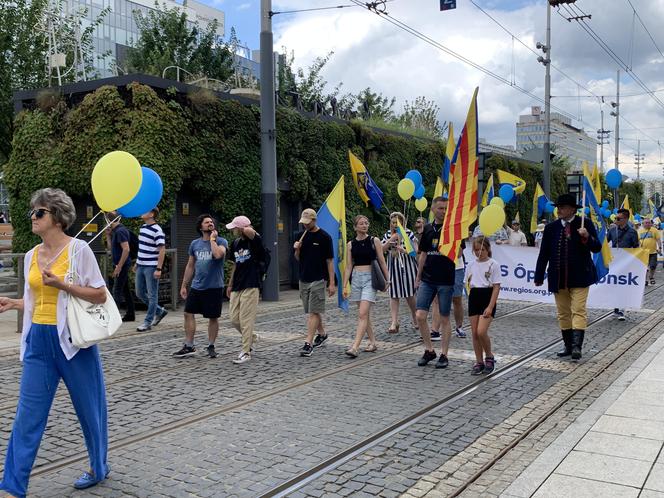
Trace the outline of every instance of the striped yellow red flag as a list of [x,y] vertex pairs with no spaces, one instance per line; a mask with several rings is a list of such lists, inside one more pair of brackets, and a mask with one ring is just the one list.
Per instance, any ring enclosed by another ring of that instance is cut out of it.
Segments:
[[473,95],[465,124],[457,145],[450,174],[449,195],[449,201],[438,248],[440,253],[455,262],[459,255],[462,240],[467,237],[470,225],[477,219],[478,203],[477,195],[478,191],[478,131],[477,96],[479,88],[476,88]]

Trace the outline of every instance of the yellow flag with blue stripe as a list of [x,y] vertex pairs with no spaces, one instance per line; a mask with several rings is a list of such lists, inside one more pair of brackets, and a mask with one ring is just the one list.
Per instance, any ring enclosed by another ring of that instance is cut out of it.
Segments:
[[625,209],[629,211],[630,215],[629,221],[634,224],[634,218],[633,213],[630,207],[628,194],[626,195],[621,205],[621,209]]
[[491,174],[485,188],[481,202],[481,206],[484,207],[488,206],[491,200],[495,195],[494,189],[493,174]]
[[498,181],[499,186],[498,191],[504,185],[509,185],[513,187],[515,194],[522,194],[526,187],[526,182],[521,178],[513,174],[503,170],[498,169],[496,170]]
[[343,298],[343,277],[345,272],[346,266],[347,238],[346,233],[346,220],[345,199],[344,176],[342,175],[338,182],[326,200],[320,208],[317,214],[317,225],[328,233],[332,239],[334,257],[333,264],[338,286],[338,307],[347,312],[348,310],[348,300]]
[[398,219],[397,220],[397,229],[398,233],[402,239],[404,244],[404,247],[407,253],[412,257],[416,257],[416,252],[410,238]]
[[441,177],[437,177],[436,183],[433,196],[428,219],[429,223],[432,223],[434,219],[433,206],[433,199],[444,195],[445,191],[443,181]]

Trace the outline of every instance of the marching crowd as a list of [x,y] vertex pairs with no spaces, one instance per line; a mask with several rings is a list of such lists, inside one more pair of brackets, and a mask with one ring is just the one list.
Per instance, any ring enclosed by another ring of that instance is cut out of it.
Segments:
[[[475,256],[468,262],[462,252],[456,262],[442,255],[438,249],[448,203],[444,196],[432,199],[433,222],[418,218],[414,230],[398,230],[407,223],[402,213],[391,213],[389,230],[380,238],[371,236],[369,218],[359,214],[352,223],[356,235],[348,242],[346,268],[340,282],[335,282],[333,240],[317,223],[317,212],[305,208],[299,221],[305,227],[292,247],[298,263],[300,296],[307,319],[305,343],[298,353],[305,358],[328,340],[323,321],[327,296],[334,296],[337,284],[343,285],[343,296],[357,305],[357,325],[353,342],[344,354],[357,359],[365,334],[368,340],[362,352],[372,353],[378,349],[371,313],[378,291],[389,291],[391,320],[387,333],[400,332],[399,303],[405,299],[412,327],[420,333],[425,351],[417,364],[422,367],[436,359],[435,368],[446,368],[452,331],[451,312],[454,316],[456,337],[464,338],[462,297],[465,289],[475,359],[471,375],[489,374],[495,369],[496,361],[488,330],[496,313],[501,281],[500,264],[492,258],[492,244],[528,245],[518,221],[493,234],[482,234],[478,226],[465,241]],[[78,349],[72,342],[67,321],[70,296],[93,303],[106,302],[106,284],[91,248],[65,233],[75,222],[76,212],[71,198],[59,189],[44,188],[32,194],[30,215],[32,230],[43,241],[26,254],[24,298],[0,297],[0,313],[11,309],[24,311],[20,356],[23,366],[17,411],[8,446],[0,488],[11,496],[25,497],[28,481],[60,378],[65,382],[85,437],[91,466],[73,485],[80,490],[96,485],[109,475],[106,397],[103,372],[97,346]],[[196,220],[200,237],[190,243],[180,294],[184,301],[184,345],[172,355],[179,358],[195,355],[196,314],[208,319],[207,356],[214,357],[224,290],[230,300],[230,321],[242,336],[242,347],[234,363],[250,362],[256,337],[254,329],[261,283],[269,262],[269,253],[247,216],[238,216],[225,226],[236,238],[230,243],[218,234],[215,218],[205,213]],[[594,225],[578,216],[575,196],[564,194],[557,199],[558,220],[538,226],[534,241],[539,250],[534,285],[541,286],[547,273],[548,290],[554,294],[564,347],[557,356],[580,360],[587,321],[586,303],[589,287],[599,280],[590,254],[602,250]],[[137,319],[129,283],[130,268],[135,264],[136,295],[148,306],[144,320],[136,329],[144,332],[159,324],[168,312],[158,304],[158,289],[165,256],[165,235],[158,222],[159,209],[155,208],[142,216],[143,222],[137,237],[121,224],[115,213],[107,236],[113,262],[113,298],[126,306],[125,322]],[[638,232],[628,223],[629,211],[619,210],[608,237],[614,247],[645,247],[651,255],[647,282],[654,284],[657,253],[662,251],[661,233],[647,220]],[[225,287],[224,260],[234,263]],[[433,306],[431,326],[427,317]],[[439,341],[439,354],[432,344]]]

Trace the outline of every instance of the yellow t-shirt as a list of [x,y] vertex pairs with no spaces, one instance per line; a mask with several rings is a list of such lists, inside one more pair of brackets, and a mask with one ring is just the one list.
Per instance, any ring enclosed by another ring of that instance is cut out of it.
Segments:
[[641,229],[638,231],[641,247],[648,250],[649,254],[657,254],[657,243],[660,239],[660,235],[659,231],[652,226],[649,230]]
[[[57,301],[59,289],[49,286],[43,284],[42,274],[38,264],[38,256],[39,246],[35,248],[31,262],[28,278],[28,282],[35,298],[34,310],[32,320],[33,323],[49,325],[57,325]],[[51,266],[51,272],[63,279],[69,268],[68,248],[65,248]]]

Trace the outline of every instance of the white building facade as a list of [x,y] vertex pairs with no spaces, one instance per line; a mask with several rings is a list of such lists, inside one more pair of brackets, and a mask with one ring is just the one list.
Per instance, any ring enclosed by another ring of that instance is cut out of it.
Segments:
[[658,206],[664,202],[664,180],[641,180],[644,187],[644,195],[645,199],[651,199]]
[[[551,133],[550,139],[552,152],[559,156],[567,158],[573,166],[574,170],[581,170],[584,162],[588,162],[591,167],[597,162],[597,141],[593,138],[586,134],[584,130],[573,126],[570,119],[558,113],[551,113],[550,129]],[[545,123],[545,114],[541,108],[533,106],[530,114],[519,116],[519,121],[516,125],[516,149],[521,152],[534,148],[542,148],[546,140]]]

